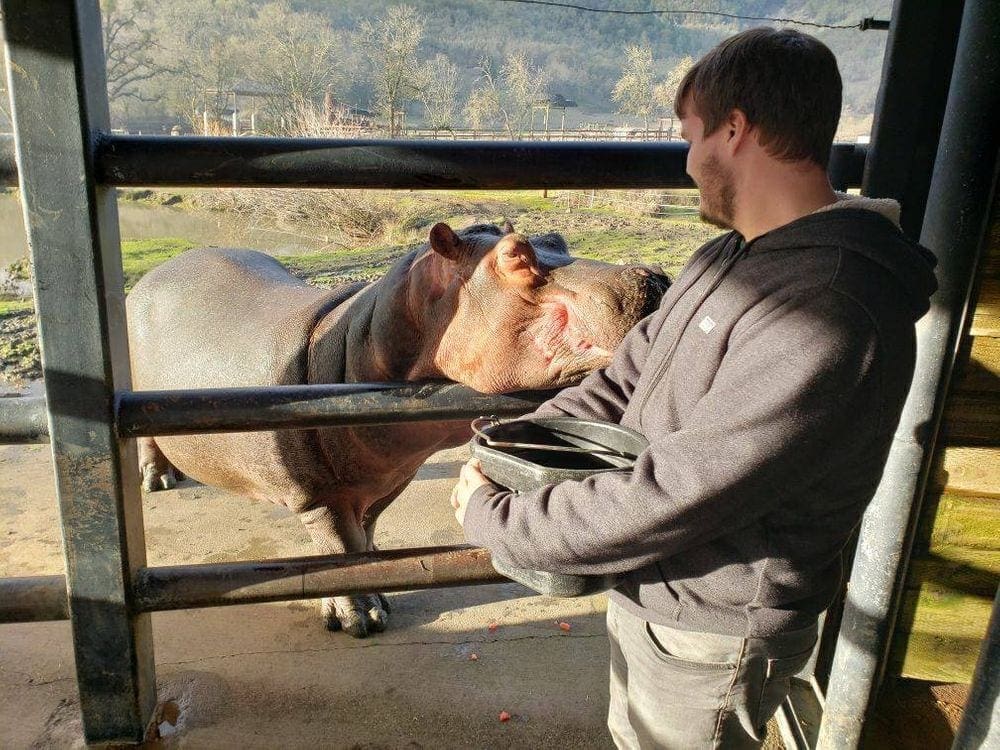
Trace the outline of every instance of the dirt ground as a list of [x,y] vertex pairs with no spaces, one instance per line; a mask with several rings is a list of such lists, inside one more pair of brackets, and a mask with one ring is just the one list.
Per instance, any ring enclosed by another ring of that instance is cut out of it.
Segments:
[[[604,723],[607,700],[607,645],[604,624],[605,596],[559,600],[535,596],[515,583],[391,594],[390,630],[362,641],[325,630],[320,623],[318,601],[305,601],[159,613],[152,615],[159,699],[180,709],[173,723],[161,725],[164,736],[152,748],[471,748],[612,748]],[[288,511],[185,481],[176,489],[145,496],[143,508],[149,565],[262,559],[315,553],[305,531]],[[68,622],[0,625],[0,748],[83,748]],[[49,446],[0,446],[0,576],[52,574],[64,571]],[[463,537],[446,501],[467,451],[461,448],[434,455],[403,495],[382,515],[376,541],[382,549],[461,543]],[[885,696],[873,721],[872,748],[948,748],[959,717],[965,688],[904,682]],[[775,731],[765,747],[781,748]],[[501,710],[512,716],[501,723]]]
[[[323,629],[317,601],[240,606],[153,614],[153,626],[160,700],[172,699],[181,710],[175,727],[166,726],[162,747],[329,748],[611,747],[605,728],[607,651],[603,596],[574,600],[541,599],[514,583],[497,585],[389,594],[392,611],[389,631],[362,641]],[[232,496],[186,481],[176,489],[145,497],[144,510],[149,565],[282,557],[315,553],[301,524],[284,509]],[[0,625],[0,748],[82,747],[68,622]],[[0,576],[60,573],[64,570],[48,445],[0,447]],[[434,456],[399,500],[383,515],[376,543],[385,548],[461,543],[461,533],[446,502],[466,450],[458,449]],[[501,710],[512,714],[508,722],[498,720]]]

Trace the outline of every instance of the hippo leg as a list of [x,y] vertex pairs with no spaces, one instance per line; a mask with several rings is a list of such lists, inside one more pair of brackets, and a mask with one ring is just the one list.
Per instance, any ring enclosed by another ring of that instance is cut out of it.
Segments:
[[163,489],[172,489],[178,480],[178,474],[159,448],[152,437],[141,437],[137,439],[139,466],[143,490],[147,492],[154,492]]
[[[354,637],[362,638],[374,632],[380,632],[386,630],[388,617],[381,594],[330,597],[322,599],[322,613],[325,626],[330,630],[343,630]],[[339,514],[324,506],[303,512],[299,515],[321,553],[326,554],[342,554],[346,552],[367,552],[367,536],[361,525],[349,510],[345,513]]]
[[[375,524],[379,515],[402,491],[402,489],[380,500],[366,511],[362,520],[362,525],[366,538],[366,546],[369,551],[375,551],[377,548],[374,543]],[[383,610],[387,613],[391,612],[391,608],[388,600],[382,593],[375,594]],[[407,483],[413,479],[411,478]]]

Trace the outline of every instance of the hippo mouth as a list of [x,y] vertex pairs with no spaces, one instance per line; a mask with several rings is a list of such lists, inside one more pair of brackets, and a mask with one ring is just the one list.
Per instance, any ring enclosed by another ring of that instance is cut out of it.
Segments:
[[560,383],[580,378],[590,371],[607,364],[613,353],[598,342],[596,335],[576,312],[572,305],[561,301],[541,303],[543,313],[526,331],[533,347],[546,362],[549,375]]

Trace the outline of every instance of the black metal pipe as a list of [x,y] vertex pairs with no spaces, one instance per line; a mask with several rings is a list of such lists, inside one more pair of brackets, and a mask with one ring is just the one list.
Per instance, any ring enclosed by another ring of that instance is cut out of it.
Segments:
[[[549,188],[578,189],[694,187],[685,171],[687,144],[678,142],[634,143],[604,142],[474,142],[271,138],[267,137],[139,136],[102,135],[95,144],[99,183],[113,186],[177,187],[276,187],[414,189],[506,189]],[[839,189],[860,186],[866,146],[836,143],[831,153],[830,172]],[[0,184],[17,184],[12,140],[0,140]]]
[[1000,4],[993,0],[966,0],[948,103],[920,240],[937,254],[939,289],[932,300],[931,310],[918,325],[918,345],[916,371],[880,487],[863,520],[827,693],[818,748],[856,748],[861,740],[864,723],[877,694],[891,643],[916,526],[932,460],[938,428],[960,337],[966,321],[974,274],[985,237],[996,184],[1000,141],[1000,45]]
[[265,137],[168,137],[115,136],[103,138],[97,143],[102,182],[121,186],[316,187],[404,189],[693,187],[685,171],[686,145],[679,143],[632,143],[468,142],[277,138]]
[[[141,568],[137,573],[133,591],[133,606],[136,612],[147,612],[306,599],[374,592],[386,592],[500,583],[510,581],[493,569],[489,550],[460,545],[270,560]],[[30,622],[68,619],[65,575],[0,578],[0,623]]]
[[370,383],[215,389],[187,391],[142,391],[119,393],[117,407],[119,436],[124,437],[208,433],[357,425],[387,424],[417,421],[471,419],[481,415],[511,416],[530,412],[555,392],[549,391],[526,392],[502,395],[485,395],[459,384],[448,382],[420,383]]
[[834,144],[831,152],[831,156],[828,166],[828,173],[832,187],[837,190],[844,191],[851,187],[858,187],[865,168],[868,148],[865,144]]
[[139,571],[134,590],[136,608],[146,612],[240,604],[320,598],[320,597],[498,583],[509,580],[493,569],[489,552],[485,549],[462,546],[442,546],[327,556],[315,556],[289,559],[145,568]]
[[27,443],[41,443],[48,442],[48,426],[45,399],[41,397],[25,397],[23,398],[0,398],[0,444]]
[[1000,708],[1000,588],[998,588],[987,632],[981,647],[969,695],[964,708],[962,718],[951,750],[978,750],[982,748],[1000,747],[1000,723],[997,719]]
[[895,0],[885,55],[862,191],[866,196],[895,198],[901,205],[901,225],[905,233],[912,238],[918,237],[922,223],[954,61],[963,6],[962,0]]
[[0,623],[14,623],[64,620],[69,618],[65,575],[51,575],[49,576],[15,577],[0,579]]

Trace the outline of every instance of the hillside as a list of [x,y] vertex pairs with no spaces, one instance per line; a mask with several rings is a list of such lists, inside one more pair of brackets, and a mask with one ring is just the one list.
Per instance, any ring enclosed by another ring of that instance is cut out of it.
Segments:
[[[467,86],[475,78],[477,61],[484,55],[500,57],[513,47],[524,49],[551,78],[550,91],[577,101],[584,110],[608,113],[616,110],[610,94],[621,72],[625,45],[649,44],[654,51],[654,59],[662,76],[685,55],[696,57],[733,32],[760,25],[783,25],[706,16],[637,16],[589,13],[571,9],[489,0],[408,0],[426,22],[424,53],[428,59],[439,53],[447,55],[465,75]],[[600,8],[639,10],[690,7],[741,15],[791,18],[829,24],[855,23],[868,16],[889,19],[892,0],[719,0],[699,3],[667,2],[660,0],[588,0],[579,4]],[[845,108],[855,114],[871,114],[879,81],[886,32],[821,29],[795,26],[822,39],[837,55],[845,82]],[[343,0],[334,4],[319,0],[307,0],[295,5],[326,16],[334,27],[345,32],[355,28],[361,20],[378,15],[394,3],[383,0]],[[360,82],[352,90],[358,101],[365,102],[371,94]]]

